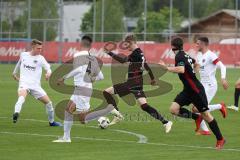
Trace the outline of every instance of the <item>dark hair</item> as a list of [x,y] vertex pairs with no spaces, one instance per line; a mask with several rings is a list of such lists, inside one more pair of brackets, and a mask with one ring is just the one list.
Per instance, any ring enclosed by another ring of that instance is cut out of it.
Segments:
[[182,38],[178,37],[177,37],[173,39],[172,38],[171,44],[174,48],[172,49],[177,50],[182,50],[183,48],[183,42]]
[[136,42],[136,38],[134,34],[130,33],[132,34],[127,34],[124,39],[126,41],[131,41]]
[[92,43],[92,38],[89,36],[86,35],[82,37],[81,40],[81,44],[85,47],[90,48]]
[[42,45],[42,41],[36,40],[38,39],[33,39],[31,43],[32,46],[37,45]]
[[198,40],[205,43],[205,45],[208,45],[209,43],[209,39],[206,37],[199,37]]

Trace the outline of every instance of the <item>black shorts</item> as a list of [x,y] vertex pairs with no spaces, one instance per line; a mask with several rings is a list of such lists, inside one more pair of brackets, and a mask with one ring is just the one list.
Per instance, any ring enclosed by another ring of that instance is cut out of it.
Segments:
[[187,105],[187,106],[191,104],[191,103],[197,108],[200,113],[209,110],[208,105],[207,96],[206,98],[205,90],[203,89],[201,89],[199,93],[197,93],[186,91],[185,90],[178,94],[175,99],[174,102],[178,103],[181,107]]
[[133,84],[128,82],[123,82],[125,83],[121,83],[114,85],[113,84],[114,92],[114,93],[119,95],[121,97],[125,96],[131,93],[135,96],[136,99],[144,97],[146,98],[145,94],[143,90],[143,88],[140,84],[140,86],[136,85],[138,84],[134,85]]

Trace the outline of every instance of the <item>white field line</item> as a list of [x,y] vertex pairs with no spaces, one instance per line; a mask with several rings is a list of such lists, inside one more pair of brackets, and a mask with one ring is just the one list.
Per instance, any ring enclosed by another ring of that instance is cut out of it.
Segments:
[[[150,143],[148,142],[141,145],[148,145],[161,146],[165,146],[177,148],[190,148],[194,149],[211,150],[217,150],[213,147],[207,147],[199,146],[181,145],[172,144],[158,143]],[[101,141],[114,142],[125,143],[129,143],[140,144],[135,141],[121,140],[108,139],[96,138],[83,137],[79,137],[75,136],[77,137],[72,137],[72,139],[90,140],[91,141]],[[17,135],[30,136],[47,137],[53,137],[57,138],[59,136],[55,135],[46,135],[34,133],[25,133],[7,132],[0,132],[0,134]],[[237,149],[225,148],[220,151],[229,151],[240,152],[240,149]]]
[[[194,149],[211,150],[216,150],[215,147],[199,146],[184,145],[178,144],[174,144],[156,143],[147,142],[142,144],[143,145],[147,145],[162,146],[175,147],[190,148]],[[106,141],[111,142],[128,143],[134,143],[138,144],[140,142],[124,140],[106,139],[98,138],[80,137],[71,137],[74,139],[90,140],[95,141]],[[32,133],[20,133],[1,131],[0,134],[4,134],[21,135],[35,136],[44,137],[58,137],[58,135],[47,135]],[[224,148],[220,151],[225,151],[240,152],[240,148]],[[47,122],[47,121],[31,119],[22,119],[20,120],[25,120],[41,122]],[[0,119],[9,119],[9,117],[0,117]],[[125,133],[129,131],[127,131],[119,130],[123,133]],[[92,128],[97,128],[94,126],[89,126]],[[116,129],[115,131],[117,131]]]
[[[148,142],[148,138],[145,136],[141,134],[136,133],[128,131],[116,129],[111,129],[109,128],[107,129],[113,131],[127,134],[132,135],[137,137],[138,139],[137,143],[146,143]],[[48,123],[48,121],[41,120],[31,119],[20,119],[26,121],[40,122],[44,123]],[[8,117],[0,117],[0,119],[11,119]],[[87,127],[93,128],[97,128],[99,127],[93,126],[88,126]],[[74,125],[83,126],[80,124],[76,124]]]

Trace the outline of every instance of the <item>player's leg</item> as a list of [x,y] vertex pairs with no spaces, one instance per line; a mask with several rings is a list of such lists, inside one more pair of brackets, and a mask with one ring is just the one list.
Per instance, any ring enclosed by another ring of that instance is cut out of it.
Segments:
[[103,95],[105,98],[108,104],[112,104],[114,107],[114,108],[111,112],[112,115],[114,115],[114,117],[110,124],[111,125],[115,124],[119,122],[124,119],[122,114],[120,113],[116,103],[112,95],[117,94],[116,92],[115,94],[115,88],[117,88],[117,91],[119,87],[120,89],[120,84],[119,86],[117,85],[113,86],[115,87],[110,87],[106,89],[103,91]]
[[[196,130],[196,135],[211,135],[211,133],[208,128],[205,121],[203,119],[201,123],[200,122],[200,126],[199,130]],[[192,111],[194,112],[192,113],[200,114],[196,107],[193,105]]]
[[50,127],[51,126],[61,126],[63,125],[59,122],[55,122],[54,119],[54,110],[52,102],[44,90],[40,87],[36,87],[32,89],[30,89],[30,94],[36,98],[34,99],[36,99],[42,102],[45,106],[46,111],[48,118]]
[[195,120],[196,125],[196,129],[194,130],[199,130],[201,122],[202,122],[202,117],[199,115],[190,111],[185,108],[181,107],[183,106],[187,106],[192,103],[191,95],[187,95],[189,94],[185,91],[182,91],[181,93],[177,95],[175,99],[170,108],[170,112],[174,115],[184,118],[190,118],[194,120]]
[[[219,104],[215,104],[208,105],[209,111],[210,112],[214,111],[215,110],[219,110],[221,113],[224,119],[225,117],[226,119],[227,113],[226,106],[224,102],[223,102]],[[209,89],[207,90],[205,89],[208,101],[208,104],[210,104],[215,95],[216,95],[217,91],[217,85],[212,85],[214,86],[209,86]]]
[[80,122],[84,124],[89,122],[90,121],[95,120],[110,113],[114,108],[115,107],[111,104],[108,104],[107,107],[95,110],[94,110],[87,112],[79,114],[79,116]]
[[216,149],[221,149],[225,143],[225,139],[224,139],[220,130],[218,126],[217,122],[214,118],[210,113],[211,112],[205,111],[203,112],[201,112],[201,114],[203,118],[206,122],[208,122],[210,128],[214,134],[217,140]]
[[139,97],[137,100],[142,110],[146,112],[153,117],[158,120],[161,121],[165,128],[165,132],[168,133],[170,132],[172,126],[172,122],[167,120],[154,108],[150,106],[147,102],[147,101],[145,97]]
[[234,105],[232,106],[228,106],[227,108],[232,110],[237,111],[239,110],[238,106],[239,102],[240,90],[240,79],[236,82],[235,86],[234,99]]
[[52,141],[55,142],[71,142],[71,139],[70,134],[73,123],[73,113],[76,109],[76,104],[72,101],[70,100],[68,103],[64,113],[64,125],[63,130],[64,128],[64,133],[63,137],[59,137],[59,139]]
[[199,116],[198,114],[192,112],[185,108],[181,107],[182,106],[178,103],[180,102],[172,102],[171,106],[170,107],[170,112],[174,115],[184,118],[190,118],[194,120],[197,120]]
[[77,119],[81,121],[80,122],[84,124],[89,122],[90,121],[97,119],[102,116],[104,116],[110,112],[114,109],[114,106],[112,104],[108,104],[105,108],[97,108],[93,110],[89,111],[90,107],[90,101],[91,95],[89,94],[88,96],[76,95],[72,95],[71,97],[71,101],[75,104],[76,108],[74,114],[75,115],[79,118]]
[[207,98],[205,93],[206,92],[202,90],[198,95],[194,96],[193,101],[193,103],[201,114],[203,119],[208,123],[211,130],[213,132],[216,137],[217,141],[216,147],[217,149],[221,149],[223,146],[225,142],[225,141],[218,126],[217,122],[214,118],[210,113],[208,107],[208,103]]
[[14,110],[13,119],[13,123],[16,123],[22,108],[22,106],[25,101],[25,99],[28,93],[27,89],[19,89],[18,92],[18,99],[15,105]]

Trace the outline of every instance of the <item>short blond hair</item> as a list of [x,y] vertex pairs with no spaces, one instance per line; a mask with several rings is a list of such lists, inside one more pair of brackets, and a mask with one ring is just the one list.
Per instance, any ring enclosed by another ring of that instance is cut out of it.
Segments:
[[43,42],[36,39],[33,39],[31,43],[32,46],[37,45],[42,45]]

